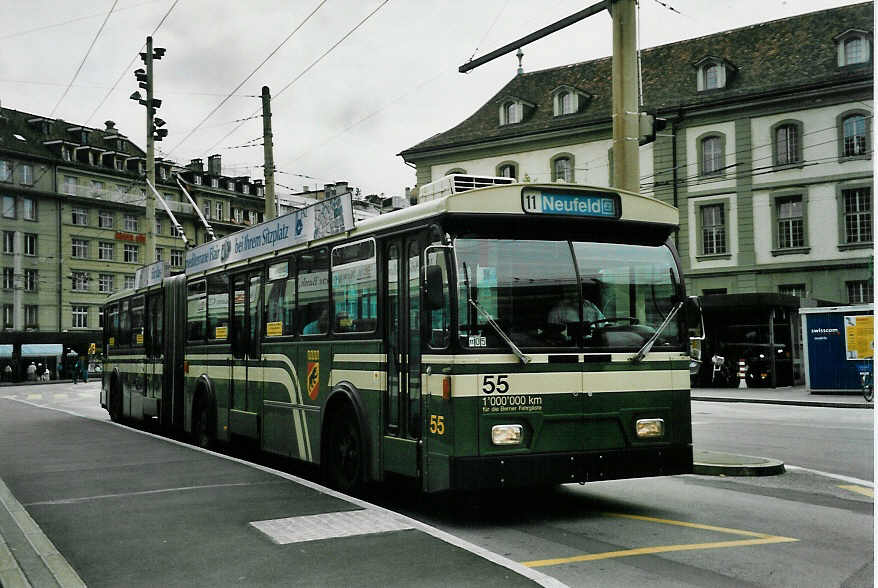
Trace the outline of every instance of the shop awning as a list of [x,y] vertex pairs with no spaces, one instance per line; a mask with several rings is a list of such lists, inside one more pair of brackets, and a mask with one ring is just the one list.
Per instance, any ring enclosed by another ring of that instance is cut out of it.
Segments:
[[22,344],[21,349],[21,357],[37,357],[60,356],[63,352],[63,344]]

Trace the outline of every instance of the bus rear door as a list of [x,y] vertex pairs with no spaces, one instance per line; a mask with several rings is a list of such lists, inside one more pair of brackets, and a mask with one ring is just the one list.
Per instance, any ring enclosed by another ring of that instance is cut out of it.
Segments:
[[263,369],[261,355],[261,272],[243,272],[233,276],[232,285],[232,355],[229,385],[230,393],[229,428],[231,434],[257,439],[259,434],[258,419],[258,407],[261,400]]

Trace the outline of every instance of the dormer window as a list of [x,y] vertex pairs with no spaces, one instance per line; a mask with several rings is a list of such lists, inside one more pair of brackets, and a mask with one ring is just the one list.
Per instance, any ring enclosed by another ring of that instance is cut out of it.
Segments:
[[115,169],[121,171],[123,170],[123,160],[119,158],[114,158],[114,161]]
[[553,90],[553,116],[560,116],[578,113],[583,109],[587,102],[591,97],[589,94],[569,86],[562,86]]
[[706,57],[695,63],[695,67],[697,71],[697,91],[707,91],[725,88],[736,70],[732,64],[725,60],[717,57]]
[[194,174],[193,176],[193,180],[194,184],[198,185],[202,185],[202,177],[198,174]]
[[535,107],[534,104],[515,97],[508,97],[501,102],[499,112],[499,122],[501,126],[505,125],[514,124],[522,122]]
[[62,159],[65,161],[72,161],[72,151],[69,147],[65,146],[61,146],[61,151]]
[[226,186],[227,190],[232,191],[234,191],[235,187],[235,185],[233,181],[232,180],[228,180],[226,183]]
[[120,138],[117,142],[116,146],[116,150],[120,152],[124,152],[125,150],[125,141],[121,139]]
[[834,38],[837,45],[837,58],[839,67],[864,63],[868,63],[871,59],[871,34],[867,31],[856,29],[850,29]]
[[212,188],[218,188],[219,186],[219,182],[218,178],[214,177],[213,176],[210,180],[210,184]]
[[161,179],[163,180],[167,180],[168,178],[168,171],[166,167],[160,167],[159,170],[159,174]]
[[86,145],[88,144],[88,140],[89,132],[84,130],[81,133],[81,141],[80,141],[82,145]]

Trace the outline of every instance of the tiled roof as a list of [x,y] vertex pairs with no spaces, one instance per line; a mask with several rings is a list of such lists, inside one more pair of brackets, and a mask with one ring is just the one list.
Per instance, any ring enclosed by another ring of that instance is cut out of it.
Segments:
[[[641,54],[644,108],[649,111],[702,105],[774,91],[824,83],[836,83],[872,77],[872,63],[838,68],[836,46],[832,38],[848,29],[873,30],[873,2],[867,2],[773,21],[643,50]],[[458,125],[403,151],[400,155],[406,156],[441,148],[579,127],[610,119],[612,101],[611,74],[611,58],[601,59],[517,75],[470,117]],[[695,63],[708,56],[724,59],[737,70],[723,89],[697,92]],[[583,112],[554,118],[551,91],[561,85],[567,85],[586,91],[594,96]],[[510,96],[532,102],[537,106],[522,123],[499,126],[498,110],[503,99]]]
[[[49,159],[61,160],[58,150],[44,144],[44,142],[62,140],[72,144],[81,145],[79,133],[72,133],[67,129],[80,128],[89,132],[87,145],[108,151],[116,151],[116,145],[103,138],[121,135],[119,129],[106,130],[93,128],[60,119],[53,119],[39,115],[0,107],[0,153],[17,153],[24,157],[28,156]],[[131,157],[145,157],[145,152],[126,138],[125,154]],[[36,119],[46,119],[50,124],[49,133],[44,135],[40,124],[27,122]],[[25,140],[19,139],[17,135]]]

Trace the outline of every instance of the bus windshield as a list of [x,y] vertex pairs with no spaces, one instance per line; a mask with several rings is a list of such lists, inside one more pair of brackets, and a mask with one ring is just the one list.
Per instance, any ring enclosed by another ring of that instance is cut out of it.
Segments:
[[[488,313],[516,345],[523,348],[583,348],[587,351],[637,350],[653,335],[677,302],[681,291],[679,271],[669,247],[587,242],[459,238],[455,242],[458,271],[459,334],[462,346],[472,348],[498,348],[507,346],[483,314]],[[678,317],[663,330],[654,347],[682,347],[682,326]]]

